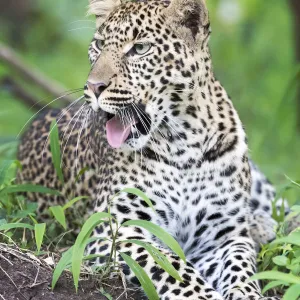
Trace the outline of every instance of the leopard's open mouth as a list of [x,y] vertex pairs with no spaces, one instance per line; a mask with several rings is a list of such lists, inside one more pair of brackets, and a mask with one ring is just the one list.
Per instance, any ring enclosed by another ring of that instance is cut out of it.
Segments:
[[149,134],[151,126],[151,119],[149,115],[145,111],[145,106],[140,104],[133,107],[131,105],[126,107],[119,111],[116,115],[106,112],[106,130],[107,140],[110,145],[114,148],[119,148],[128,140],[133,138],[137,138],[141,135],[145,135]]

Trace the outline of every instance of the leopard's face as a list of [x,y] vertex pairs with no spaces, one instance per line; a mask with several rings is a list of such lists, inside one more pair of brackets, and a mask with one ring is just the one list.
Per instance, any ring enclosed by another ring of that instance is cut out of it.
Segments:
[[199,67],[194,50],[186,44],[185,40],[179,37],[166,21],[165,11],[166,7],[162,2],[136,3],[128,2],[121,5],[110,14],[97,30],[89,50],[89,55],[92,66],[85,88],[85,96],[91,107],[96,111],[100,109],[107,112],[106,134],[109,144],[115,148],[128,147],[136,149],[140,149],[144,147],[160,134],[160,128],[165,122],[174,121],[181,117],[182,107],[188,105],[187,95],[191,95],[194,91],[195,85],[195,74]]

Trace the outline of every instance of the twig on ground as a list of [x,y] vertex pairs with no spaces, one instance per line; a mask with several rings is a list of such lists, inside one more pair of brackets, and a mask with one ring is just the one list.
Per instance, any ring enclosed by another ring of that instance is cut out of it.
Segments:
[[40,267],[39,265],[36,276],[35,277],[33,285],[35,285],[36,284],[39,273],[40,269]]
[[[116,300],[119,300],[126,292],[126,290],[124,290],[118,297]],[[127,295],[126,293],[126,297],[127,299]]]
[[[11,262],[5,257],[0,253],[0,257],[3,259],[12,266],[14,264]],[[1,248],[0,250],[1,252]]]
[[29,286],[29,288],[33,288],[33,287],[41,285],[47,283],[48,285],[48,281],[44,280],[46,281],[38,282]]
[[1,294],[0,295],[1,299],[6,300]]

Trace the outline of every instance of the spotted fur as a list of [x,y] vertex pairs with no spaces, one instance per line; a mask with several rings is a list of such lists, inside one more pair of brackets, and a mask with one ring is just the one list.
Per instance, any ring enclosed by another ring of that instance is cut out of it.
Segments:
[[[172,234],[182,246],[188,260],[187,265],[148,232],[138,227],[120,229],[118,239],[118,250],[130,254],[143,268],[153,281],[161,300],[189,299],[240,300],[279,299],[275,297],[263,298],[258,282],[247,282],[248,278],[256,272],[256,255],[255,244],[272,237],[254,233],[258,229],[274,232],[270,215],[273,190],[253,165],[250,171],[245,133],[237,113],[224,88],[214,77],[208,45],[210,29],[207,9],[203,0],[175,0],[171,3],[155,1],[141,2],[127,2],[120,4],[107,14],[101,10],[100,0],[92,0],[91,11],[105,21],[97,21],[97,31],[89,49],[89,55],[92,66],[85,89],[85,97],[89,105],[71,109],[60,121],[59,128],[62,138],[64,127],[70,122],[72,130],[63,158],[65,164],[64,173],[67,180],[65,187],[60,186],[51,163],[51,156],[47,140],[51,119],[58,118],[58,112],[53,111],[35,121],[29,131],[24,135],[19,154],[24,167],[18,178],[23,181],[31,181],[62,189],[64,196],[86,194],[93,198],[94,212],[107,211],[108,206],[120,225],[131,218],[152,221]],[[131,127],[131,134],[120,149],[113,149],[108,145],[105,134],[105,123],[115,115],[119,115],[125,123],[134,118],[139,121]],[[138,239],[149,243],[162,251],[183,278],[183,282],[178,282],[159,267],[145,250],[135,244],[121,241],[129,239]],[[111,245],[109,241],[100,240],[91,243],[88,250],[89,254],[102,254],[104,258],[96,258],[94,263],[101,266],[109,254]],[[146,193],[153,203],[156,213],[139,197],[122,193],[110,201],[114,195],[126,187],[135,187]],[[118,260],[128,281],[138,284],[136,277],[118,255]],[[95,229],[94,236],[106,237],[111,234],[109,227],[104,225]],[[73,182],[79,169],[89,166],[91,170],[82,176],[80,182]],[[134,47],[143,43],[148,51],[140,55]],[[267,226],[261,226],[260,215],[266,213]],[[50,204],[38,198],[41,210]],[[51,203],[59,203],[65,199],[50,197]],[[42,151],[46,142],[46,151]]]

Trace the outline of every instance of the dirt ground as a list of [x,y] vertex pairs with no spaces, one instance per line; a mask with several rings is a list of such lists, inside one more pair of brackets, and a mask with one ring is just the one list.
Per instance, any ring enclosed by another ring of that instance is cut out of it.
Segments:
[[76,300],[104,300],[111,299],[104,296],[99,292],[102,285],[105,291],[111,295],[113,300],[131,300],[135,299],[140,300],[145,299],[140,292],[133,288],[129,288],[125,291],[121,280],[115,279],[111,280],[100,285],[96,279],[91,278],[80,281],[79,289],[76,295],[71,275],[65,272],[58,282],[54,291],[51,290],[52,271],[50,267],[31,258],[26,255],[21,255],[20,253],[12,251],[9,252],[0,250],[0,300]]

